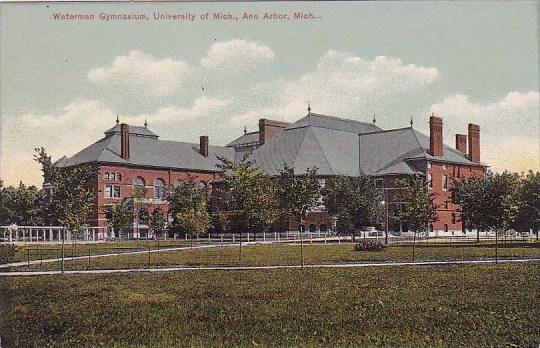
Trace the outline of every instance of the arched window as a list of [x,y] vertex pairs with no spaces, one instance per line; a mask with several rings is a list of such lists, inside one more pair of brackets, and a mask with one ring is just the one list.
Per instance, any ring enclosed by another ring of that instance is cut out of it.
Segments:
[[328,229],[326,224],[321,224],[320,227],[320,231],[322,232],[326,232]]
[[164,199],[165,197],[165,184],[164,180],[160,179],[156,179],[154,182],[154,198],[159,199]]
[[104,174],[104,180],[109,180],[109,173],[107,172],[105,173]]
[[120,173],[116,173],[116,179],[117,181],[121,181],[121,174]]
[[444,224],[444,232],[448,232],[448,225],[446,224]]
[[316,225],[314,224],[310,224],[309,227],[309,232],[316,232]]
[[145,196],[145,183],[144,179],[140,177],[136,177],[133,181],[133,196],[135,197],[139,197],[141,198]]

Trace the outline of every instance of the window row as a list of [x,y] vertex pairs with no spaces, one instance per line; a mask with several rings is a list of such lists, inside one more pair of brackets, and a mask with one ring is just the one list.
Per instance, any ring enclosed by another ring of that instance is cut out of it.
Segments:
[[119,173],[113,173],[105,172],[104,175],[104,180],[121,181],[121,174]]
[[[442,175],[442,189],[443,191],[447,191],[448,189],[448,175]],[[434,188],[432,174],[430,173],[427,174],[427,180],[428,186],[431,190],[432,189]]]
[[[146,197],[146,188],[144,179],[140,177],[136,177],[133,181],[133,195],[137,198],[142,198]],[[166,185],[163,179],[158,178],[154,180],[154,199],[166,199]],[[105,189],[104,194],[105,198],[120,198],[120,185],[105,185]],[[206,191],[207,187],[205,182],[200,182],[197,184]]]

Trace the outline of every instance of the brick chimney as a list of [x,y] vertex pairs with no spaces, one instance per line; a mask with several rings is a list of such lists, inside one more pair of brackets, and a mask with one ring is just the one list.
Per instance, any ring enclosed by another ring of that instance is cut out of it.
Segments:
[[272,138],[280,134],[289,124],[289,123],[271,120],[265,119],[259,119],[259,141],[261,145],[266,143]]
[[125,160],[129,160],[130,156],[129,132],[129,127],[127,124],[123,123],[120,125],[121,133],[121,157]]
[[474,124],[468,124],[468,139],[469,159],[474,162],[479,163],[480,161],[480,129],[478,125]]
[[457,134],[455,135],[456,139],[456,149],[461,152],[465,154],[467,151],[467,136],[463,134]]
[[442,119],[433,114],[430,118],[430,154],[433,156],[443,156],[443,137],[442,130],[443,126]]
[[204,157],[208,157],[209,151],[208,153],[209,140],[208,136],[200,136],[200,154],[204,156]]

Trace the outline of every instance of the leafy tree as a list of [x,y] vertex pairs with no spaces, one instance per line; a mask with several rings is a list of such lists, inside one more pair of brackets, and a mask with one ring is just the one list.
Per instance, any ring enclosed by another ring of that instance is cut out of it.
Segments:
[[19,225],[40,225],[44,222],[41,217],[40,206],[41,192],[34,186],[26,186],[21,181],[17,189],[11,186],[0,189],[0,225],[16,224]]
[[78,234],[81,228],[86,222],[93,208],[96,195],[97,166],[90,164],[83,164],[78,166],[68,167],[58,167],[53,164],[50,156],[48,156],[44,148],[36,148],[36,154],[33,158],[42,165],[43,176],[46,183],[50,184],[52,188],[45,199],[45,210],[50,220],[63,226],[72,231],[72,233]]
[[198,235],[203,232],[209,227],[210,221],[210,215],[207,206],[205,189],[192,180],[180,183],[172,189],[171,193],[167,199],[169,203],[169,208],[173,218],[172,226],[191,236]]
[[224,171],[224,181],[219,185],[215,191],[215,207],[222,218],[224,217],[230,222],[236,223],[240,231],[240,245],[239,257],[241,260],[242,233],[243,229],[250,231],[259,232],[269,228],[279,217],[280,213],[278,202],[278,191],[273,181],[267,176],[254,167],[252,162],[246,158],[236,163],[225,158],[219,157],[221,163],[217,166]]
[[120,204],[114,205],[107,205],[102,207],[102,209],[108,222],[108,225],[113,228],[120,238],[127,231],[131,228],[133,221],[133,205],[131,201],[127,200],[123,200]]
[[473,228],[477,228],[477,243],[480,239],[480,231],[489,228],[488,215],[485,210],[484,200],[486,189],[486,180],[482,177],[470,177],[462,180],[455,181],[451,189],[454,203],[460,206],[461,217],[464,227]]
[[377,189],[373,178],[365,177],[351,177],[339,176],[326,180],[324,189],[322,189],[323,198],[325,206],[329,214],[337,218],[337,228],[339,233],[347,233],[352,232],[354,242],[355,231],[363,227],[370,226],[376,226],[381,224],[384,212],[381,203],[382,198],[380,193]]
[[[304,175],[294,175],[294,168],[289,167],[285,164],[277,179],[280,206],[287,217],[299,221],[301,227],[306,214],[312,208],[320,205],[321,189],[317,176],[317,168],[308,168]],[[301,257],[302,268],[304,264],[303,253],[303,244],[302,231],[300,231]]]
[[150,228],[156,233],[161,235],[164,231],[166,226],[166,220],[160,208],[159,207],[155,209],[152,212],[150,220]]
[[397,180],[396,183],[399,189],[396,194],[399,201],[403,202],[400,210],[394,213],[394,217],[400,220],[407,222],[409,227],[413,232],[413,262],[415,258],[415,246],[416,236],[418,232],[423,232],[427,231],[429,224],[438,220],[436,209],[437,208],[434,202],[436,195],[435,193],[429,193],[424,180],[417,176],[411,176],[407,178]]
[[496,250],[496,258],[498,258],[498,235],[507,230],[515,222],[520,210],[520,180],[518,174],[506,172],[500,173],[488,172],[484,177],[463,179],[461,182],[457,182],[455,190],[456,200],[462,207],[463,213],[466,217],[467,221],[478,228],[494,230],[496,238],[495,248]]
[[536,234],[537,241],[539,237],[540,221],[540,172],[529,171],[527,174],[521,177],[521,184],[519,188],[519,193],[520,207],[516,221],[518,226],[523,229],[532,229]]

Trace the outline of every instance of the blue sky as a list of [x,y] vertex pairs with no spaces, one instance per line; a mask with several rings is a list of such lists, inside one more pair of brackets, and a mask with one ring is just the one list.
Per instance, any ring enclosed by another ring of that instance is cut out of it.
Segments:
[[[378,125],[384,128],[407,126],[413,114],[416,129],[427,133],[428,116],[432,111],[443,117],[445,142],[453,146],[455,133],[465,133],[468,121],[481,124],[482,159],[495,170],[539,170],[539,110],[538,3],[524,2],[460,2],[224,3],[30,4],[24,3],[0,4],[0,91],[1,123],[0,175],[8,185],[22,180],[37,185],[41,181],[39,168],[32,160],[34,146],[45,146],[54,157],[72,154],[102,137],[104,131],[113,125],[118,112],[122,121],[141,126],[147,117],[151,129],[165,139],[197,142],[199,135],[209,135],[211,144],[223,145],[242,133],[244,126],[254,131],[260,117],[293,121],[305,115],[308,101],[315,112],[368,121],[376,114]],[[204,14],[222,12],[240,16],[245,12],[262,16],[266,12],[292,15],[295,11],[310,12],[321,19],[280,21],[203,21],[198,18],[193,22],[133,21],[53,21],[53,13],[90,14],[143,13],[150,17],[156,12]]]

